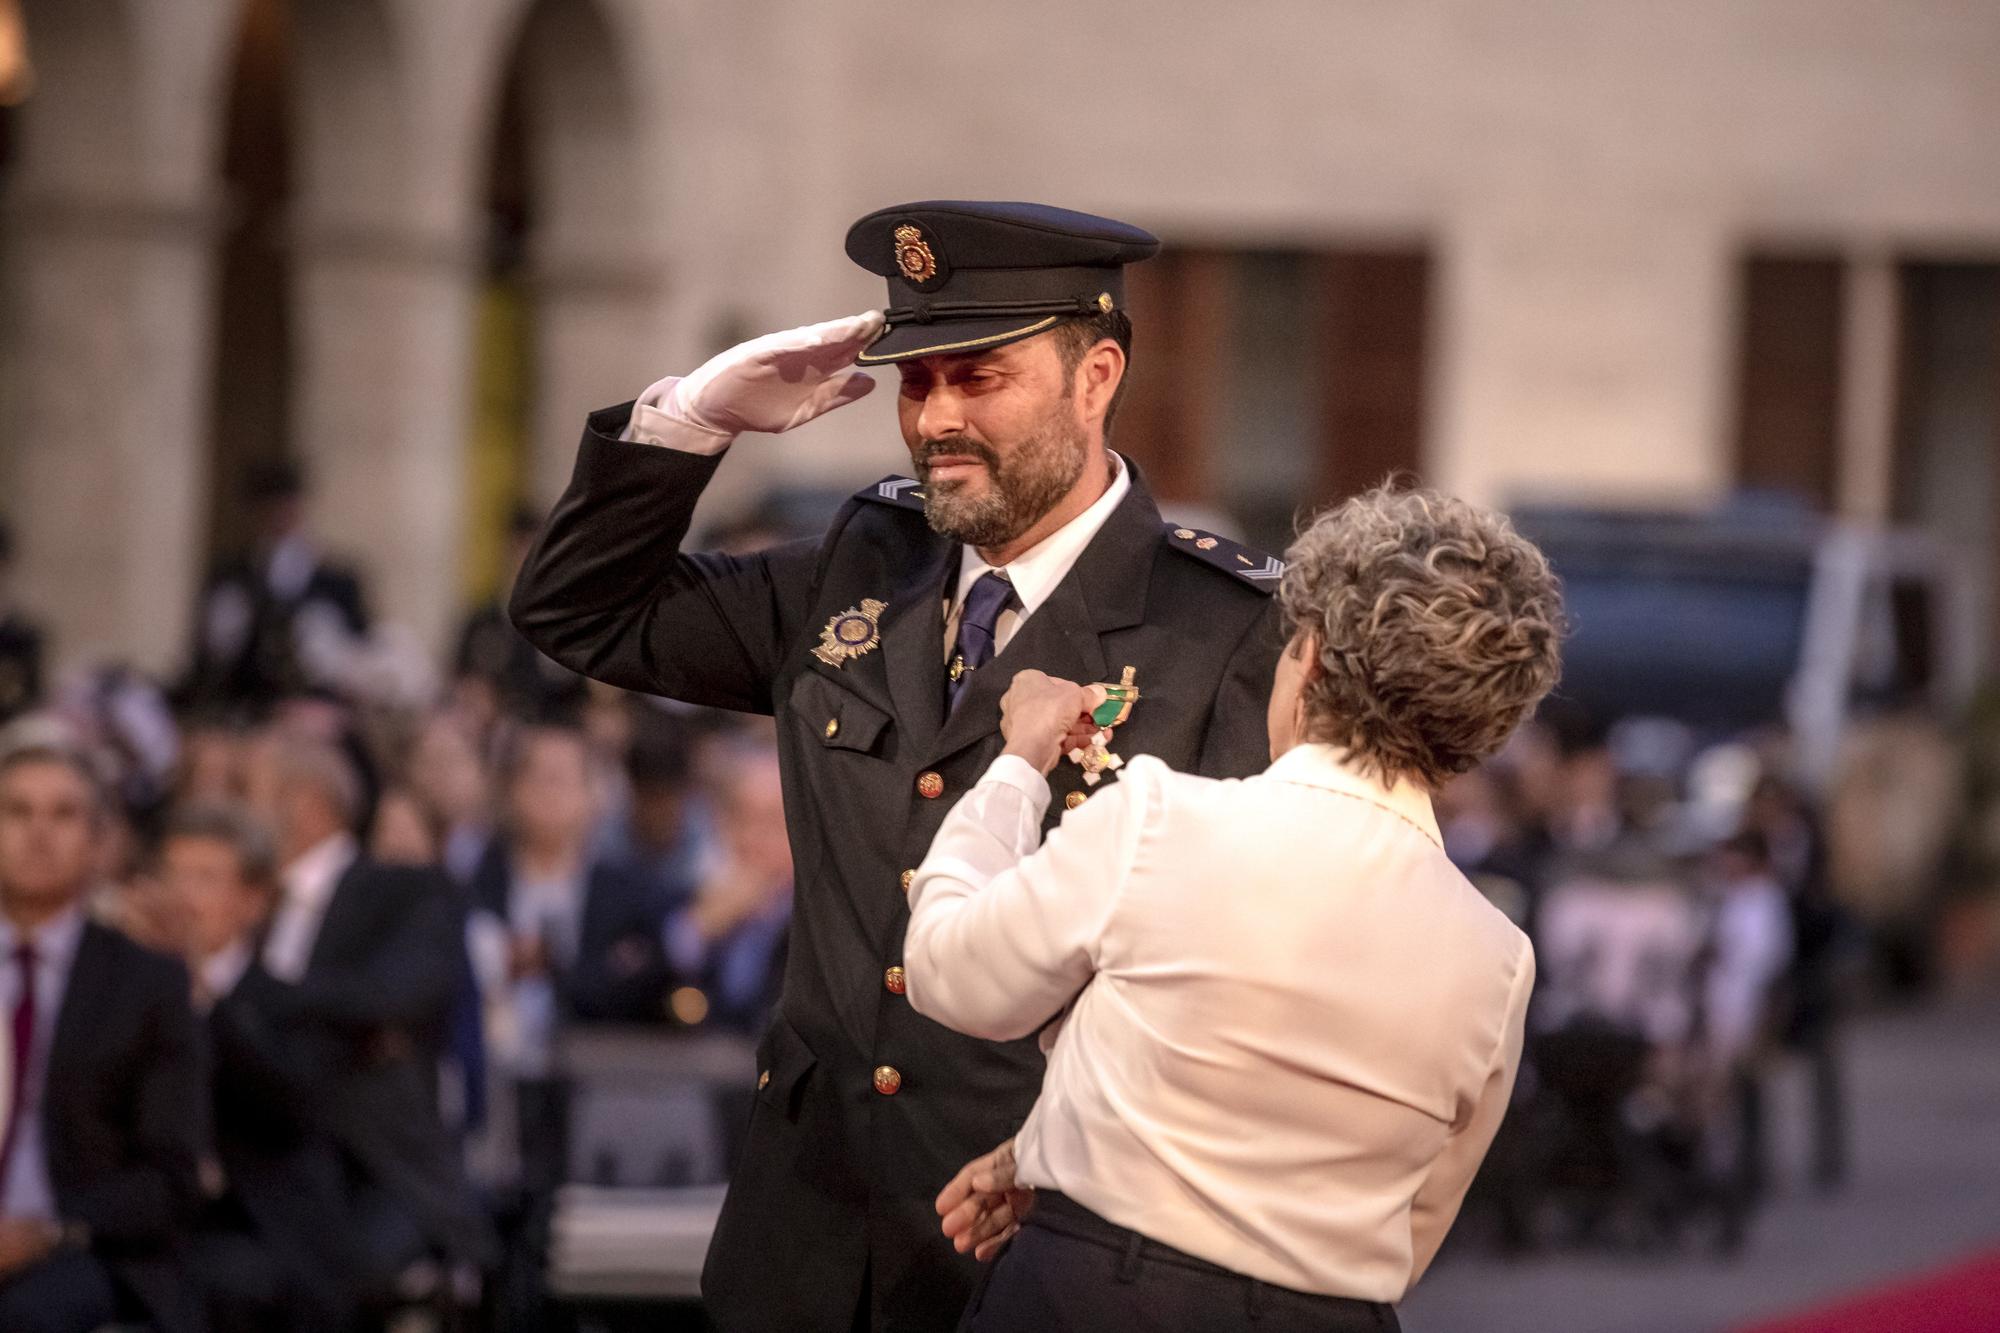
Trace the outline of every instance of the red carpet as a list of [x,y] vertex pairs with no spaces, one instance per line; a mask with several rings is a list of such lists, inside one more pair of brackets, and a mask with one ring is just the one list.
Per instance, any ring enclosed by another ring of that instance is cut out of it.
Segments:
[[1893,1281],[1813,1309],[1739,1328],[1736,1333],[2000,1333],[2000,1252],[1992,1252],[1935,1271]]

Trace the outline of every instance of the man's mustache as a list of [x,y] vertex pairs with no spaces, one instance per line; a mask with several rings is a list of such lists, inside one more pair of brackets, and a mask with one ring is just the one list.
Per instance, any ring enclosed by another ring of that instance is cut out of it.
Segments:
[[914,461],[920,471],[926,474],[934,458],[950,456],[976,458],[992,472],[998,472],[999,460],[996,452],[980,442],[964,437],[925,439],[920,445]]

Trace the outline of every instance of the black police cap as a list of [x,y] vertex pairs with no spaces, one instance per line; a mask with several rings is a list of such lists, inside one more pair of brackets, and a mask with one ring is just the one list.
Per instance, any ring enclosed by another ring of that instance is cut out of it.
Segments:
[[1049,206],[1018,202],[928,201],[881,209],[858,220],[847,233],[846,252],[860,266],[889,279],[885,331],[858,359],[861,364],[882,364],[925,356],[980,352],[1047,331],[1066,319],[1108,312],[1123,305],[1122,266],[1154,256],[1161,243],[1147,231],[1115,220]]

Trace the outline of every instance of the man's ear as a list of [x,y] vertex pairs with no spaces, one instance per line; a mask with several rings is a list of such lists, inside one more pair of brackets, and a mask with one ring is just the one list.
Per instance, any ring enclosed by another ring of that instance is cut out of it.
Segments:
[[1118,389],[1127,365],[1125,354],[1114,339],[1105,338],[1100,340],[1084,354],[1077,367],[1073,387],[1081,410],[1086,420],[1101,423]]

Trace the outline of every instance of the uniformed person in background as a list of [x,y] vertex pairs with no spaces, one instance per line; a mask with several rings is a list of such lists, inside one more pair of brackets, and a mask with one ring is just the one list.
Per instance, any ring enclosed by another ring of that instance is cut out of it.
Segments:
[[[955,1171],[1017,1130],[1043,1081],[1043,1057],[1034,1039],[991,1044],[951,1033],[908,1008],[901,955],[908,881],[948,809],[1001,750],[999,701],[1017,670],[1134,686],[1122,723],[1057,768],[1049,827],[1135,753],[1208,777],[1246,776],[1266,765],[1265,701],[1280,642],[1272,597],[1280,562],[1193,529],[1164,525],[1136,467],[1106,446],[1130,350],[1121,268],[1157,252],[1155,237],[1110,219],[1026,204],[918,203],[871,213],[848,232],[848,255],[889,282],[889,309],[758,338],[589,421],[571,483],[519,576],[509,610],[528,640],[562,664],[611,684],[710,706],[777,715],[796,880],[792,934],[779,1013],[760,1045],[754,1117],[708,1257],[702,1289],[724,1329],[931,1330],[955,1325],[977,1271],[940,1236],[932,1200]],[[680,551],[701,492],[737,434],[790,430],[874,387],[856,364],[896,366],[899,422],[916,474],[865,487],[842,508],[824,537],[743,556]]]

